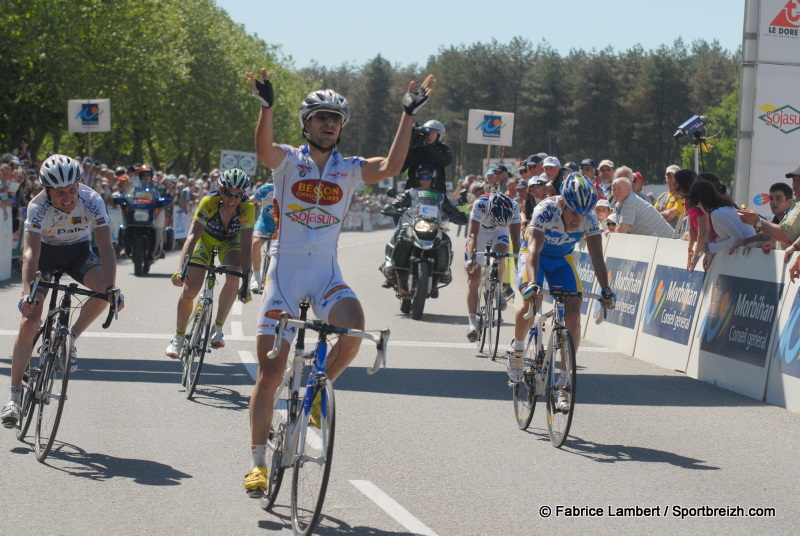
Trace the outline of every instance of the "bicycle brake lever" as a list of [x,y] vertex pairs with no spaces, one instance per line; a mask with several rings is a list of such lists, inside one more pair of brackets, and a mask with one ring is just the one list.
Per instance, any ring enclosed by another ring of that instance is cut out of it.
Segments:
[[276,336],[276,340],[275,344],[273,348],[267,355],[268,359],[275,359],[280,352],[283,341],[283,333],[286,327],[289,318],[289,314],[285,311],[281,313],[279,321],[276,325],[275,330]]
[[374,374],[381,368],[386,366],[386,351],[390,334],[390,329],[386,328],[380,332],[381,334],[379,339],[376,344],[377,346],[377,353],[375,361],[371,369],[367,371],[370,375]]

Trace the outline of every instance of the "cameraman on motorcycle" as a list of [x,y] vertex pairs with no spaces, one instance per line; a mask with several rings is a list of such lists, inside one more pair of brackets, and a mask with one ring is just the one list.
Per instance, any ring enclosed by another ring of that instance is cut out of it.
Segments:
[[[394,271],[391,260],[394,247],[398,238],[402,231],[402,223],[398,222],[397,227],[386,249],[385,262],[379,267],[387,280],[382,284],[383,288],[393,288]],[[386,204],[381,212],[399,219],[399,215],[411,206],[412,199],[410,193],[413,187],[407,189],[396,197],[396,201]],[[419,188],[437,190],[432,186],[436,183],[437,173],[435,168],[422,164],[415,169],[415,175],[418,179]],[[445,196],[442,202],[442,209],[452,223],[459,225],[464,225],[468,222],[466,215],[458,210],[450,204]],[[450,239],[445,232],[442,238],[448,250],[448,254],[452,253],[452,248]],[[446,284],[450,283],[449,279],[441,282]]]
[[453,162],[452,153],[449,147],[441,142],[446,129],[443,124],[436,120],[429,120],[421,126],[415,126],[412,132],[410,147],[402,171],[408,170],[408,180],[405,185],[406,189],[421,187],[418,171],[423,164],[435,171],[432,188],[447,197],[445,168]]

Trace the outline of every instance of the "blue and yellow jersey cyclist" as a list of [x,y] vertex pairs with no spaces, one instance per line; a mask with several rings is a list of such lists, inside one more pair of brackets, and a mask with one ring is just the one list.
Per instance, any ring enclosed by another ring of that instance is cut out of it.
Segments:
[[[173,285],[184,287],[177,305],[176,334],[166,350],[166,355],[174,359],[178,358],[185,340],[185,330],[192,311],[194,300],[199,292],[204,278],[203,269],[189,266],[184,281],[179,278],[185,256],[191,252],[191,261],[210,265],[213,248],[217,246],[219,262],[224,265],[239,268],[243,274],[251,270],[251,258],[253,231],[255,224],[255,206],[245,194],[250,182],[248,175],[238,168],[224,171],[218,182],[218,189],[202,198],[195,212],[190,230],[185,242],[180,259],[179,272],[172,276]],[[216,321],[212,329],[210,345],[214,348],[225,347],[222,328],[237,294],[248,282],[236,276],[226,275],[226,281],[220,293]],[[248,288],[242,301],[246,303],[252,299]]]

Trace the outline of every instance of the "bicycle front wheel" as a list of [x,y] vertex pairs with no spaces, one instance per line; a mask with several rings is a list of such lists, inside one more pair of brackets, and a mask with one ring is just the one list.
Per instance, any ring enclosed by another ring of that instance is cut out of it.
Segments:
[[293,529],[296,534],[306,535],[311,533],[319,521],[326,491],[331,466],[335,431],[335,410],[333,385],[330,379],[322,376],[314,390],[314,399],[319,399],[320,421],[317,427],[312,421],[312,412],[302,412],[299,431],[302,443],[298,447],[298,456],[294,463],[291,508]]
[[34,448],[37,460],[42,463],[48,455],[53,445],[67,397],[67,389],[70,371],[70,345],[68,336],[58,336],[46,360],[42,365],[41,378],[37,384],[38,408],[34,439]]
[[265,510],[271,508],[277,497],[282,481],[284,472],[283,457],[285,450],[286,431],[290,422],[289,410],[291,402],[291,393],[289,383],[290,374],[286,374],[275,395],[271,424],[267,444],[266,462],[268,471],[268,488],[261,498],[261,507]]
[[576,356],[573,338],[568,330],[561,328],[554,331],[551,337],[551,343],[553,350],[548,379],[547,398],[547,419],[549,435],[554,447],[561,447],[568,436],[574,411],[576,387]]
[[[501,296],[503,291],[502,284],[498,282],[494,287],[494,291],[492,296],[493,306],[493,321],[492,328],[494,332],[493,342],[493,346],[491,349],[491,358],[493,361],[496,359],[499,342],[500,329],[502,321]],[[493,338],[490,335],[490,346]]]
[[491,336],[492,335],[491,324],[493,316],[492,293],[491,288],[485,287],[481,294],[482,303],[479,311],[480,323],[480,328],[479,335],[480,339],[479,351],[489,353],[492,345]]
[[529,339],[524,355],[525,369],[523,381],[515,383],[512,389],[512,395],[515,415],[518,427],[522,430],[527,430],[534,414],[537,398],[535,391],[537,366],[536,368],[536,355],[538,347],[538,340],[539,334],[537,330]]
[[211,302],[204,301],[200,312],[196,317],[195,323],[190,334],[187,339],[188,349],[184,363],[185,377],[184,385],[187,399],[192,397],[195,391],[204,359],[208,349],[212,314],[212,307]]

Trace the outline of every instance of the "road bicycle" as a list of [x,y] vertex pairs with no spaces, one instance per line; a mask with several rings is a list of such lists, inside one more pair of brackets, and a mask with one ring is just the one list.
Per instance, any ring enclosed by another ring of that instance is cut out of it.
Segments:
[[188,267],[196,267],[206,271],[204,286],[194,309],[194,314],[190,330],[187,332],[185,342],[179,356],[183,367],[181,383],[185,388],[185,394],[187,399],[192,397],[197,386],[205,355],[211,351],[209,347],[210,332],[213,321],[214,288],[217,274],[227,274],[242,278],[243,282],[240,292],[240,299],[245,297],[249,283],[249,274],[243,273],[238,269],[232,271],[228,265],[215,266],[214,261],[218,252],[218,247],[213,247],[210,264],[206,265],[201,263],[192,262],[187,253],[181,273],[181,279],[185,280]]
[[[292,468],[291,513],[293,531],[301,536],[311,533],[319,521],[331,467],[335,432],[335,404],[333,384],[326,372],[328,349],[327,337],[331,335],[357,337],[374,341],[377,346],[377,355],[369,374],[373,374],[385,365],[386,349],[390,333],[389,329],[372,332],[341,328],[316,320],[306,321],[310,301],[304,299],[300,305],[300,319],[292,319],[288,313],[283,312],[276,327],[276,345],[267,357],[274,359],[280,351],[284,330],[288,328],[297,329],[294,355],[287,362],[286,370],[275,396],[273,415],[267,446],[267,464],[269,475],[268,489],[260,498],[262,508],[267,510],[273,505],[279,492],[285,470]],[[313,350],[305,352],[304,338],[306,330],[317,331],[318,338]],[[319,407],[319,417],[314,416],[313,405]]]
[[[569,432],[573,416],[576,397],[576,351],[572,335],[564,324],[565,299],[571,297],[603,299],[602,295],[565,290],[559,287],[554,287],[544,293],[553,296],[553,308],[549,311],[538,315],[529,332],[522,360],[524,365],[523,381],[517,382],[509,382],[512,392],[515,416],[520,429],[526,430],[531,422],[538,397],[543,397],[547,404],[547,423],[549,436],[552,444],[557,448],[562,446]],[[532,302],[523,318],[530,319],[536,313]],[[598,318],[596,322],[601,323],[604,318]],[[603,306],[603,316],[607,313]],[[558,402],[561,396],[563,404]]]
[[517,258],[519,254],[500,253],[491,250],[491,243],[487,243],[485,252],[478,252],[473,255],[484,257],[481,280],[479,291],[479,303],[477,314],[478,339],[476,340],[478,351],[488,353],[492,362],[496,359],[499,342],[500,329],[502,322],[501,300],[503,291],[503,286],[499,278],[498,264],[508,258]]
[[254,289],[253,292],[257,294],[263,294],[267,278],[267,272],[270,264],[271,258],[269,254],[272,242],[272,238],[265,238],[261,253],[262,257],[261,268],[261,272],[258,289]]
[[[64,269],[57,269],[52,275],[52,283],[41,272],[37,272],[31,284],[28,302],[33,303],[38,288],[52,289],[49,308],[34,338],[33,348],[39,343],[37,354],[30,359],[22,381],[21,409],[16,434],[17,440],[24,441],[36,412],[36,421],[33,445],[37,461],[44,462],[53,446],[67,398],[67,391],[73,347],[70,322],[74,296],[102,299],[111,302],[108,315],[102,327],[106,330],[117,315],[120,296],[119,288],[114,287],[105,292],[96,292],[79,287],[77,283],[66,285],[59,284]],[[75,307],[80,308],[82,302]]]

